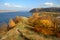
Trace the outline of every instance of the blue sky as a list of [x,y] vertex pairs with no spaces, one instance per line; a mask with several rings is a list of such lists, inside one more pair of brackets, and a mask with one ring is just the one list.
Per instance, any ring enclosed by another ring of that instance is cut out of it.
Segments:
[[38,8],[51,7],[60,7],[60,0],[0,0],[0,10],[29,10],[33,8]]

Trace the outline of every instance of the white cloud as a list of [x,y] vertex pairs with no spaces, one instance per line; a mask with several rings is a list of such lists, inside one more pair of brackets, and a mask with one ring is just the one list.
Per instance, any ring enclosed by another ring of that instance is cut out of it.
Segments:
[[4,3],[3,6],[5,9],[10,10],[30,10],[31,8],[24,6],[23,6],[16,4],[8,3]]
[[51,3],[47,2],[43,4],[46,6],[54,6],[54,3]]
[[12,6],[8,3],[4,3],[5,6],[10,7]]
[[60,7],[60,5],[58,4],[53,3],[49,2],[44,3],[45,6],[52,7]]
[[21,8],[23,6],[19,5],[7,3],[5,3],[3,4],[7,7],[12,7]]

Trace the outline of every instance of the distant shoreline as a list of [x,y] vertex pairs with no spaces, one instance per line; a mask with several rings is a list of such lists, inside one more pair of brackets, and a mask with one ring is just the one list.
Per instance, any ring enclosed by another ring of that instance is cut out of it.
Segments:
[[0,10],[0,14],[2,12],[17,12],[14,10]]

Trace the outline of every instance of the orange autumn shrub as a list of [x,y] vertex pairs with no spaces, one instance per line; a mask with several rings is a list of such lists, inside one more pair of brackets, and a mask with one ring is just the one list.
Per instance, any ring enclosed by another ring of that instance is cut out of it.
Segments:
[[36,14],[32,16],[28,19],[29,25],[33,26],[35,31],[40,32],[46,35],[51,35],[55,34],[56,27],[54,23],[54,18],[48,15],[49,16],[45,15],[39,16],[38,14],[36,17]]
[[34,26],[36,22],[35,22],[40,16],[38,15],[40,14],[36,12],[35,14],[34,12],[32,16],[28,18],[28,24],[32,26]]
[[[53,35],[54,34],[56,29],[51,21],[47,20],[41,20],[38,22],[39,21],[35,22],[38,24],[35,25],[35,29],[39,32],[40,32],[46,35]],[[37,25],[39,26],[36,26]]]
[[44,30],[43,28],[41,33],[45,34],[46,35],[54,35],[55,33],[54,32],[50,30],[45,28]]

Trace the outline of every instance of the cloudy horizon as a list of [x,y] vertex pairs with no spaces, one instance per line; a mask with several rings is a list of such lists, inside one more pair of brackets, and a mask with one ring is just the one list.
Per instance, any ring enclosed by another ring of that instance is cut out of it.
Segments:
[[41,0],[43,1],[39,0],[0,0],[0,10],[29,10],[33,8],[37,8],[48,7],[60,7],[60,0]]

